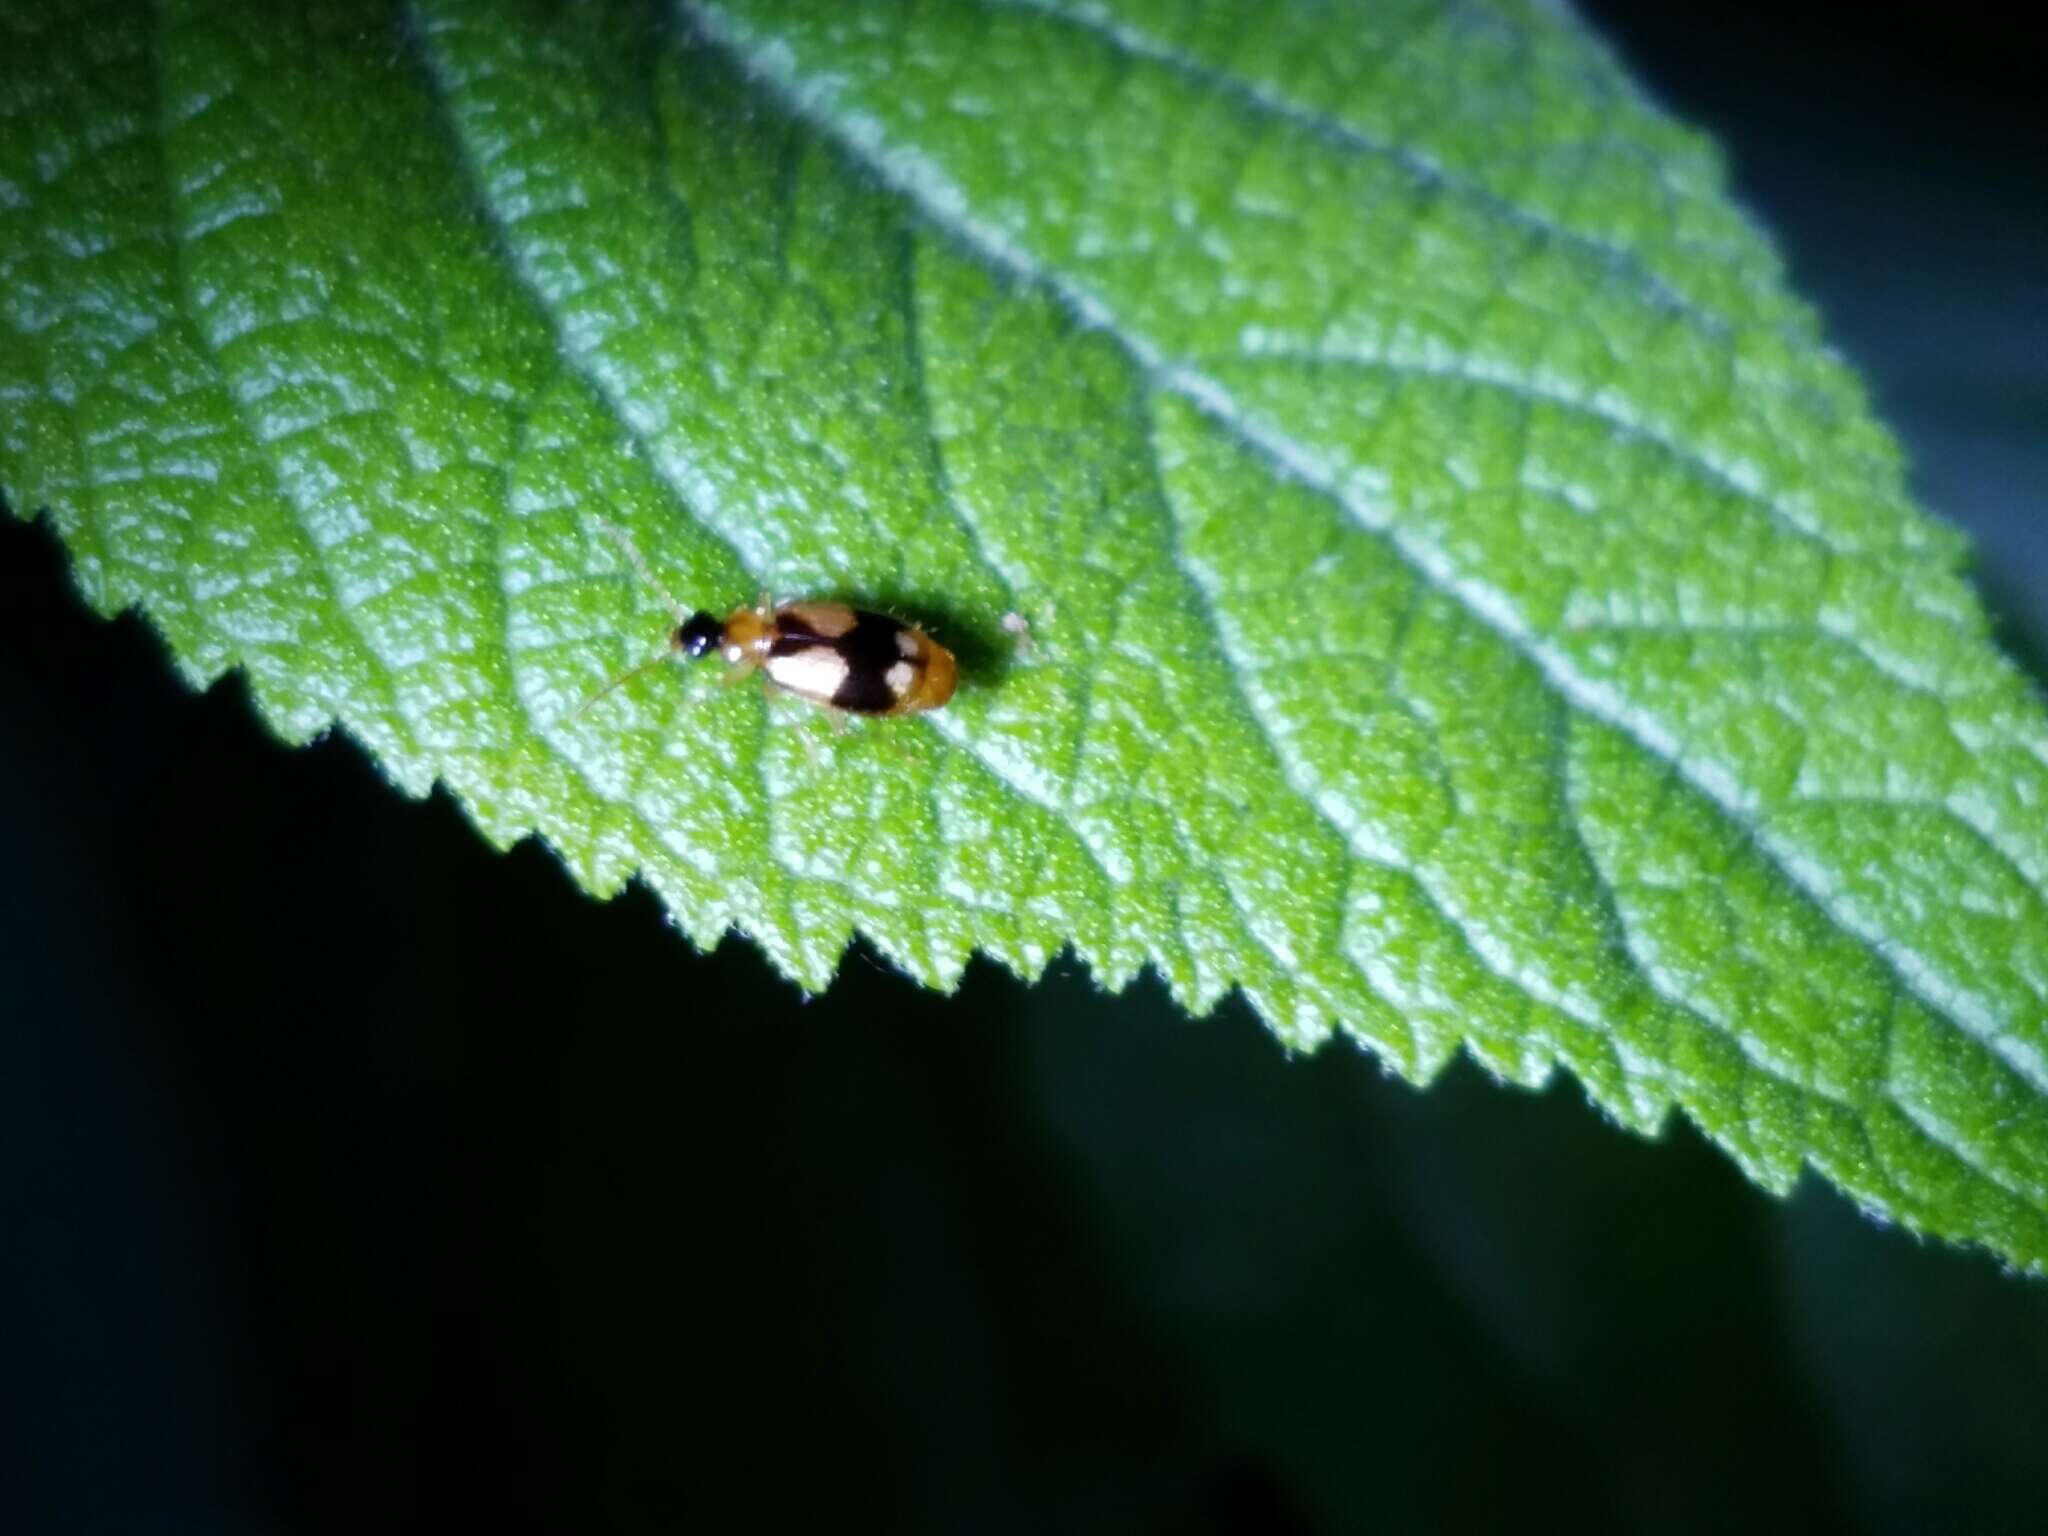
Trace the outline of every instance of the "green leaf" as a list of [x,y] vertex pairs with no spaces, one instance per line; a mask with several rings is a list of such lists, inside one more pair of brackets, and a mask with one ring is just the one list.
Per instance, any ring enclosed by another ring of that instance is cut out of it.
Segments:
[[[1418,1081],[1462,1046],[1502,1077],[1533,1085],[1563,1063],[1616,1120],[1648,1132],[1677,1105],[1772,1191],[1812,1164],[1874,1214],[2048,1267],[2048,720],[1988,637],[1953,534],[1910,505],[1897,450],[1724,191],[1712,150],[1648,106],[1576,21],[1551,4],[1008,3],[320,4],[297,14],[186,0],[88,13],[12,0],[0,49],[0,493],[55,520],[97,609],[143,608],[195,684],[241,668],[263,717],[292,741],[340,724],[412,795],[445,782],[495,844],[539,833],[594,893],[643,877],[699,944],[740,928],[807,987],[825,986],[856,930],[913,976],[946,987],[977,949],[1029,974],[1068,944],[1112,987],[1153,964],[1192,1009],[1239,987],[1292,1048],[1345,1032]],[[962,654],[966,684],[944,713],[832,732],[802,703],[662,669],[577,712],[606,679],[658,650],[669,618],[598,527],[624,525],[679,603],[723,609],[769,590],[842,596],[918,616]],[[1013,659],[1002,621],[1026,616],[1036,645]]]

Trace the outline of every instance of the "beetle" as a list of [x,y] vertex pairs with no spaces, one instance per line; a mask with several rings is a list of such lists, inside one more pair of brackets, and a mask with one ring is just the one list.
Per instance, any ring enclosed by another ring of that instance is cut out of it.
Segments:
[[754,606],[736,609],[722,621],[701,609],[679,624],[670,640],[673,651],[694,660],[718,651],[740,677],[757,668],[773,683],[789,693],[837,710],[872,716],[901,716],[936,709],[947,703],[955,691],[958,669],[954,654],[919,628],[890,616],[836,602],[798,601],[773,606],[765,596]]
[[757,604],[738,608],[722,619],[705,610],[687,613],[662,590],[640,553],[623,531],[599,518],[599,525],[617,544],[651,590],[661,597],[676,621],[664,653],[610,681],[579,708],[579,714],[625,682],[676,654],[694,661],[718,652],[729,663],[734,680],[757,670],[780,689],[833,711],[882,717],[915,714],[939,708],[951,699],[958,681],[958,665],[953,653],[918,627],[888,615],[832,601],[800,600],[775,605],[764,592]]

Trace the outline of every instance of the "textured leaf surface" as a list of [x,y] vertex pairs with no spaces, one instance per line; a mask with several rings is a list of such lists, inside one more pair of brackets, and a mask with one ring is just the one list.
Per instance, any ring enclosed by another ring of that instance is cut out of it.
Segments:
[[[1873,1212],[2048,1264],[2048,724],[2027,685],[1989,644],[1952,535],[1910,506],[1897,452],[1723,190],[1711,151],[1646,105],[1569,15],[1541,4],[1306,5],[742,3],[265,8],[185,0],[77,14],[15,0],[0,42],[0,492],[56,519],[95,606],[144,608],[194,682],[240,666],[266,719],[293,740],[341,722],[409,793],[445,781],[493,841],[543,834],[593,892],[644,877],[699,943],[738,926],[806,985],[823,986],[856,929],[913,975],[944,986],[977,948],[1029,973],[1069,943],[1112,985],[1153,963],[1196,1009],[1239,985],[1291,1046],[1347,1031],[1416,1079],[1463,1046],[1516,1082],[1568,1066],[1618,1120],[1646,1130],[1679,1105],[1772,1190],[1811,1162]],[[830,734],[803,705],[663,670],[575,714],[604,679],[658,648],[666,616],[597,530],[596,513],[628,527],[679,602],[722,609],[757,592],[840,595],[920,616],[964,655],[968,683],[942,715]],[[1026,614],[1037,650],[1011,660],[1000,617]]]

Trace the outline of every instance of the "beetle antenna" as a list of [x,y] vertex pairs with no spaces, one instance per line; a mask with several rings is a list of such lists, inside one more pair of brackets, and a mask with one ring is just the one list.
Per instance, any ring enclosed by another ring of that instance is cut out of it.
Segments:
[[597,703],[628,682],[660,666],[675,654],[675,647],[672,645],[650,659],[612,678],[580,704],[569,718],[573,719],[580,718]]
[[[679,628],[689,620],[689,613],[676,602],[656,578],[652,569],[625,531],[601,515],[591,514],[595,523],[616,544],[648,588],[668,608]],[[623,677],[613,684],[624,681]]]

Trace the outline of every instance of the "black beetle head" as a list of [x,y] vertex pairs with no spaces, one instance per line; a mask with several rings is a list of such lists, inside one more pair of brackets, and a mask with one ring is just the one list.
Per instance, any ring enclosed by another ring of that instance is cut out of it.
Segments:
[[724,624],[710,613],[697,611],[676,630],[673,640],[674,648],[689,659],[702,658],[718,648],[723,640]]

